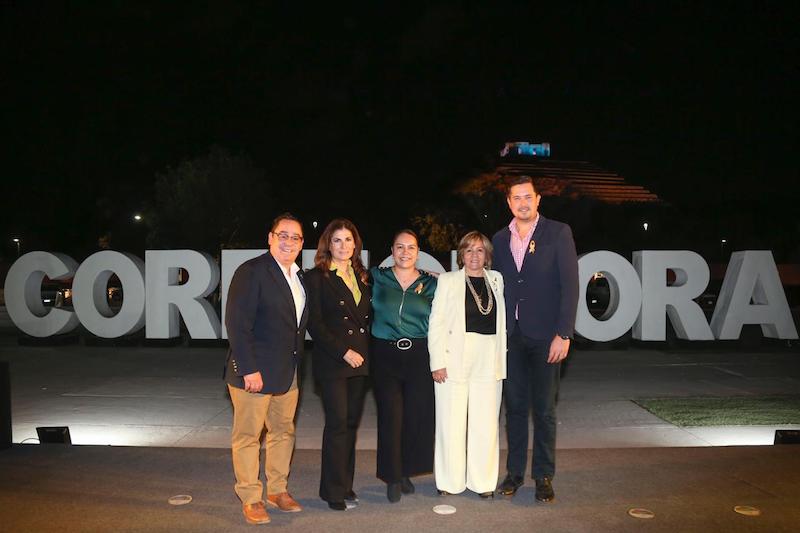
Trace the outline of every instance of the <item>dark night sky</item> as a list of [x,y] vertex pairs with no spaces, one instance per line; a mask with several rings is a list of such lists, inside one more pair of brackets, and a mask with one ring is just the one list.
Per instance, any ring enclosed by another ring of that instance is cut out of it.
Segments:
[[[4,71],[0,87],[3,134],[2,239],[22,234],[29,246],[83,251],[115,217],[125,221],[151,197],[155,173],[217,145],[250,155],[277,186],[280,204],[306,217],[350,216],[363,227],[382,215],[389,225],[398,223],[410,201],[467,176],[508,140],[550,141],[555,158],[593,161],[651,189],[688,213],[707,212],[709,220],[735,223],[741,213],[763,225],[762,236],[784,231],[799,241],[797,165],[798,18],[787,2],[732,3],[722,9],[689,3],[590,2],[569,8],[527,3],[387,4],[365,9],[252,6],[250,2],[212,1],[165,8],[113,1],[105,8],[4,2],[0,34]],[[389,183],[392,195],[376,193],[380,183]],[[7,242],[1,253],[17,255]],[[97,205],[114,206],[99,215]]]

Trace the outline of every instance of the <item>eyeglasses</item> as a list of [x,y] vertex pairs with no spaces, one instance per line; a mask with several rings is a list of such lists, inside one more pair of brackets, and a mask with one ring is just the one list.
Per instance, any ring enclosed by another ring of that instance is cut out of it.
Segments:
[[301,235],[293,234],[291,235],[287,232],[283,231],[278,233],[272,233],[282,242],[290,241],[295,244],[301,243],[303,241],[303,237]]

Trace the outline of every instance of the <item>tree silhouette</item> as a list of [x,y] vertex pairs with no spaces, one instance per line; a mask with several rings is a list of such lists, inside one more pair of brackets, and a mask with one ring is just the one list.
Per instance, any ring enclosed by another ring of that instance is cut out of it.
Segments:
[[212,146],[207,154],[182,161],[175,167],[170,167],[156,176],[154,204],[146,211],[145,220],[149,227],[147,242],[151,248],[188,248],[215,253],[221,248],[232,248],[264,246],[272,211],[271,186],[263,170],[256,168],[250,158],[243,154],[234,155],[221,146]]

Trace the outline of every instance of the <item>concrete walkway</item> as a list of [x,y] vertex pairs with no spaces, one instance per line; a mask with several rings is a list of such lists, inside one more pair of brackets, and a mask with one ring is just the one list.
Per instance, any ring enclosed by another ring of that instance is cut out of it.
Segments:
[[[770,446],[561,450],[555,483],[556,499],[552,504],[535,503],[533,484],[528,480],[514,498],[482,499],[472,492],[443,497],[437,496],[433,474],[414,478],[417,491],[395,504],[387,502],[385,485],[375,478],[375,451],[364,450],[357,453],[354,486],[361,504],[348,512],[331,512],[319,497],[319,450],[299,450],[294,454],[289,489],[305,508],[301,513],[270,512],[273,521],[263,529],[245,524],[234,490],[229,449],[82,446],[15,446],[0,453],[0,532],[221,532],[282,530],[331,533],[486,532],[710,532],[795,532],[800,521],[800,483],[800,456],[793,446]],[[171,506],[167,499],[180,494],[193,496],[190,505]],[[655,514],[651,519],[636,519],[627,513],[634,508],[646,508]],[[438,515],[432,509],[441,503],[455,507],[456,514]],[[734,506],[756,507],[761,516],[736,514]]]
[[[61,346],[19,346],[15,332],[7,329],[0,333],[0,359],[11,363],[13,442],[36,442],[36,426],[68,426],[74,444],[217,448],[229,448],[231,408],[221,376],[226,349],[219,347],[86,346],[80,343]],[[772,444],[775,428],[800,429],[800,425],[780,426],[680,428],[664,422],[632,402],[633,398],[660,397],[796,394],[800,389],[800,353],[788,351],[763,352],[719,351],[668,351],[649,349],[633,349],[610,351],[575,349],[564,370],[558,410],[559,422],[558,448],[588,448],[677,447]],[[298,449],[320,449],[323,420],[321,404],[310,377],[310,363],[303,366],[301,401],[297,424]],[[376,408],[370,392],[359,432],[358,449],[376,449]]]

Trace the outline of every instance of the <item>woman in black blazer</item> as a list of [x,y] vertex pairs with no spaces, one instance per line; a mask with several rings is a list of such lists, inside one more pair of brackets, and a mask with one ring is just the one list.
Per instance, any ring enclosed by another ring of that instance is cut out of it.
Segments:
[[314,342],[312,353],[313,376],[320,383],[325,419],[322,448],[322,462],[319,495],[333,510],[344,510],[355,505],[358,501],[352,487],[354,474],[356,433],[363,409],[368,362],[370,307],[370,287],[366,284],[367,273],[360,258],[362,242],[355,225],[347,219],[337,219],[329,223],[320,237],[315,258],[315,268],[307,272],[304,279],[308,293],[309,329]]

